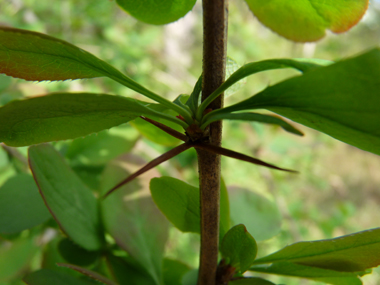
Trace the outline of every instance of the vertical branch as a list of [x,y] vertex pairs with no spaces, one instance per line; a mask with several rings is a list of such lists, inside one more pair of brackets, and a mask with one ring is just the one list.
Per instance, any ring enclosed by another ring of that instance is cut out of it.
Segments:
[[[214,154],[203,150],[197,149],[199,169],[201,217],[201,241],[200,264],[198,280],[198,285],[215,285],[218,254],[219,224],[220,176],[221,169],[220,160],[220,155]],[[227,32],[228,0],[203,0],[203,78],[202,101],[224,82],[225,76],[226,55],[227,41]],[[222,123],[220,121],[210,124],[210,144],[220,146],[222,134]],[[209,108],[216,109],[223,107],[223,95],[221,95],[209,105]]]

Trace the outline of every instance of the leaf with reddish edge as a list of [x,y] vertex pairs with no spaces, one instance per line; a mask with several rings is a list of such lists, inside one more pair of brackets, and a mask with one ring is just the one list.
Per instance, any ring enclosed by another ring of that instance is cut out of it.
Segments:
[[315,0],[270,0],[246,0],[250,9],[260,22],[282,36],[293,41],[300,42],[309,42],[316,41],[325,36],[325,30],[328,29],[335,33],[341,33],[347,31],[359,22],[368,7],[369,0],[327,0],[323,1]]
[[[140,264],[150,275],[157,284],[162,284],[163,277],[162,264],[165,246],[168,236],[169,225],[166,219],[157,208],[149,194],[149,188],[148,184],[151,179],[159,175],[157,171],[151,171],[144,174],[126,186],[123,187],[101,203],[103,220],[105,229],[115,239],[116,243]],[[142,166],[146,162],[138,157],[128,154],[109,163],[103,173],[103,177],[101,183],[101,188],[105,193],[110,187]]]
[[110,65],[84,50],[69,43],[44,34],[19,29],[4,27],[0,27],[0,72],[10,76],[32,81],[42,81],[46,80],[53,81],[71,79],[91,78],[105,76],[110,78],[131,89],[176,111],[180,114],[189,119],[189,113],[183,108],[152,92],[131,79]]
[[76,265],[63,263],[57,263],[58,266],[63,267],[69,268],[76,271],[93,279],[97,281],[99,281],[107,285],[118,285],[117,283],[103,276],[98,273],[93,271],[86,268],[81,267]]
[[76,278],[69,274],[65,272],[61,272],[55,271],[48,269],[41,269],[31,273],[27,275],[22,279],[25,284],[32,285],[69,285],[67,284],[74,285],[90,285],[87,281]]
[[63,158],[51,145],[45,144],[29,147],[29,164],[38,187],[47,207],[59,225],[63,232],[67,234],[73,241],[82,247],[90,251],[102,249],[103,244],[103,237],[100,228],[100,224],[97,200],[93,194],[74,173],[66,163]]

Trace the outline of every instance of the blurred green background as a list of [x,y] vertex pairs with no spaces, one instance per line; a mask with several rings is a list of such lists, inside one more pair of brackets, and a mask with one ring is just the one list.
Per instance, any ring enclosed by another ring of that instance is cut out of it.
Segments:
[[[259,158],[283,167],[298,170],[298,175],[280,173],[223,157],[222,175],[229,189],[243,188],[260,194],[276,204],[279,209],[274,211],[282,216],[281,230],[272,238],[259,243],[259,256],[265,255],[294,242],[334,237],[379,226],[380,216],[380,157],[360,150],[305,127],[297,125],[305,134],[304,138],[285,133],[281,128],[253,123],[225,122],[224,127],[224,146]],[[19,0],[0,0],[0,24],[45,33],[72,43],[92,53],[113,65],[144,86],[172,100],[180,94],[190,94],[195,83],[201,72],[202,54],[202,20],[200,0],[192,12],[178,22],[164,26],[152,26],[138,22],[117,7],[115,1],[86,1],[76,0],[54,1]],[[300,57],[336,60],[351,56],[380,45],[380,1],[373,1],[361,23],[345,34],[337,35],[329,33],[326,38],[316,43],[296,44],[283,39],[264,27],[253,17],[243,0],[230,0],[228,55],[239,64],[271,58]],[[130,151],[146,160],[152,159],[177,143],[171,139],[136,121],[132,127],[123,126],[113,129],[110,133],[123,139],[120,147],[112,146],[111,154],[107,142],[87,152],[80,150],[81,138],[73,144],[69,141],[54,143],[77,173],[93,190],[97,190],[99,178],[107,162],[126,151]],[[32,83],[0,75],[0,106],[12,100],[59,91],[78,92],[82,91],[107,93],[146,99],[110,80],[101,78],[73,81]],[[19,284],[24,273],[41,268],[42,251],[20,259],[18,269],[8,274],[3,273],[10,259],[5,260],[7,249],[15,240],[30,235],[41,235],[40,248],[45,249],[57,235],[56,226],[53,221],[15,235],[0,234],[0,285]],[[199,241],[196,234],[184,234],[173,228],[167,248],[168,256],[179,259],[192,266],[197,266]],[[191,149],[157,168],[161,174],[178,178],[197,186],[197,168],[195,152]],[[264,72],[249,78],[240,90],[225,101],[227,105],[245,98],[270,85],[298,73],[287,70]],[[26,148],[0,148],[0,185],[20,173],[28,172],[26,162]],[[319,284],[315,282],[271,276],[270,280],[279,284]],[[374,273],[363,278],[364,284],[370,285],[380,284],[380,269],[374,269]],[[248,211],[249,205],[244,205],[246,218],[258,208]],[[262,217],[269,220],[273,218],[264,213]]]

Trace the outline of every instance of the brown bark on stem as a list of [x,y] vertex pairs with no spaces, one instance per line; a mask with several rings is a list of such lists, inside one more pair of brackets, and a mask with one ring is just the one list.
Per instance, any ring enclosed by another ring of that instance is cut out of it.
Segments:
[[[201,218],[201,239],[200,262],[198,281],[198,285],[215,285],[218,259],[219,223],[220,177],[221,169],[220,160],[220,156],[197,148],[199,171]],[[203,0],[203,76],[202,101],[207,97],[224,82],[225,76],[226,55],[227,43],[227,30],[228,0]],[[210,124],[210,144],[218,146],[221,146],[222,130],[222,123],[221,121]],[[212,109],[217,109],[223,107],[223,95],[221,95],[208,106]]]

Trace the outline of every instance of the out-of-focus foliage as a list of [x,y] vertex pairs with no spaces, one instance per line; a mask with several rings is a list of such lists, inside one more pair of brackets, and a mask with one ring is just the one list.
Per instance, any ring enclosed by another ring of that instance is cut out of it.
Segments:
[[[296,126],[306,134],[302,139],[283,132],[280,127],[246,123],[226,122],[224,132],[224,146],[261,157],[280,165],[302,171],[299,175],[289,175],[255,167],[227,158],[223,158],[223,174],[227,186],[236,186],[259,193],[278,207],[278,211],[283,217],[282,228],[278,234],[269,241],[260,242],[258,256],[263,256],[296,241],[328,238],[377,226],[380,215],[378,205],[380,198],[379,157],[334,140],[327,136],[301,126]],[[117,7],[114,1],[58,1],[53,5],[48,1],[24,0],[0,0],[0,24],[46,33],[77,45],[113,65],[141,84],[173,100],[180,94],[190,94],[201,72],[201,13],[200,0],[186,17],[175,23],[161,27],[151,26],[138,22]],[[272,58],[291,57],[297,58],[312,57],[335,60],[356,54],[380,44],[380,1],[372,1],[370,8],[360,24],[349,32],[338,36],[329,33],[321,42],[310,44],[294,44],[278,36],[263,26],[254,18],[243,1],[231,0],[228,53],[238,64]],[[101,143],[106,139],[103,134],[77,139],[73,145],[70,141],[54,142],[54,147],[61,153],[77,175],[96,193],[100,193],[104,170],[117,176],[126,170],[110,167],[114,163],[134,168],[145,159],[151,159],[169,148],[152,143],[147,136],[136,141],[137,131],[131,127],[122,126],[111,130],[110,135],[116,135],[128,144],[124,149],[108,149]],[[56,224],[51,217],[48,222],[15,235],[0,234],[0,264],[9,267],[0,267],[0,285],[23,285],[20,280],[25,272],[34,271],[42,267],[59,273],[50,275],[68,274],[75,277],[80,275],[65,268],[56,268],[55,262],[66,262],[59,252],[58,245],[62,236]],[[0,75],[0,104],[4,105],[12,100],[58,91],[98,92],[130,96],[142,99],[136,93],[108,79],[98,78],[91,80],[51,83],[30,83]],[[165,248],[165,255],[194,267],[198,261],[198,235],[189,233],[182,233],[170,225],[168,241]],[[195,152],[188,150],[159,168],[160,174],[182,179],[192,185],[198,185]],[[260,74],[248,80],[238,92],[226,100],[228,104],[240,101],[255,93],[296,73],[287,69]],[[0,148],[0,185],[20,173],[28,172],[26,164],[26,149]],[[150,275],[133,260],[116,250],[108,260],[118,272],[145,272],[144,282],[152,282]],[[98,259],[89,268],[108,275],[104,260]],[[363,278],[364,282],[375,285],[379,278],[380,271],[376,268],[373,274]],[[277,284],[297,285],[300,281],[276,277],[270,280]],[[130,150],[138,156],[114,160],[124,150]],[[2,259],[12,255],[12,263]],[[150,274],[163,274],[166,279],[164,266],[164,273],[156,271]],[[111,237],[106,242],[116,245]],[[95,157],[94,163],[88,163]],[[85,284],[90,284],[86,278]]]

